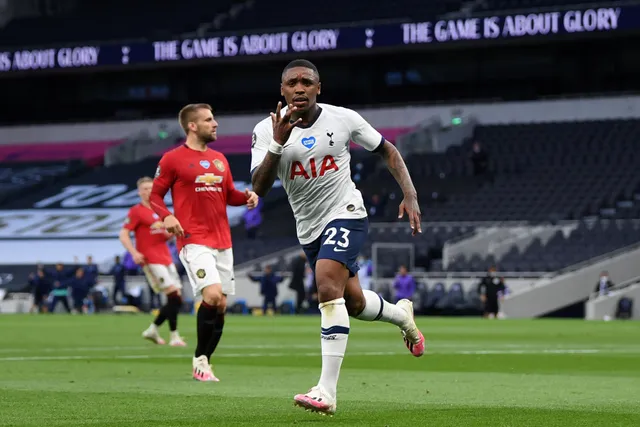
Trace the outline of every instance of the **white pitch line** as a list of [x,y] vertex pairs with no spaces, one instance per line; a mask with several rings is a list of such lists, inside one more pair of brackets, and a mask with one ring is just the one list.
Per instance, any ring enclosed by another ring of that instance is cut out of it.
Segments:
[[[58,356],[36,356],[14,357],[1,357],[0,361],[51,361],[74,360],[103,360],[126,359],[158,359],[181,358],[190,358],[192,353],[187,354],[145,355],[96,356],[94,355]],[[223,358],[262,357],[320,357],[320,351],[309,353],[244,353],[226,353],[216,354],[216,358]],[[370,356],[393,355],[402,354],[398,352],[350,352],[354,356]]]
[[[98,347],[77,347],[55,348],[37,348],[37,352],[51,353],[56,352],[72,352],[76,351],[83,352],[118,351],[125,351],[148,350],[155,347],[150,344],[145,346],[120,346]],[[270,345],[225,345],[225,348],[246,349],[280,349],[284,346],[281,344],[272,344]],[[0,348],[0,354],[5,353],[10,353],[33,352],[34,348]],[[305,345],[293,344],[286,347],[291,348],[308,349],[315,348],[319,348],[321,345]]]
[[[471,355],[522,355],[545,354],[575,354],[640,353],[639,351],[599,349],[544,349],[536,350],[529,349],[525,350],[472,350],[450,351],[427,351],[426,354]],[[19,362],[24,361],[48,361],[81,360],[156,359],[190,358],[192,354],[151,354],[129,355],[115,355],[111,356],[101,355],[75,355],[53,356],[28,356],[0,357],[0,361],[8,362],[15,361]],[[216,354],[216,358],[278,357],[319,357],[320,351],[314,352],[295,353],[288,352],[266,353],[222,353]],[[407,351],[381,352],[367,352],[347,351],[347,357],[352,356],[356,357],[361,356],[375,356],[406,355]]]

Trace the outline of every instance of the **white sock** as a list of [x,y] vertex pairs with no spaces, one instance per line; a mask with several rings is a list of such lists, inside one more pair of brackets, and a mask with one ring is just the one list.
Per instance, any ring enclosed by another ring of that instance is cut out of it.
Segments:
[[318,385],[330,396],[334,399],[336,398],[337,384],[341,366],[347,345],[350,324],[349,317],[344,298],[342,298],[318,304],[321,312],[321,338],[322,360],[322,372]]
[[158,332],[157,325],[156,327],[155,323],[151,323],[151,324],[148,329],[148,331],[156,333]]
[[176,339],[180,338],[180,336],[177,330],[175,331],[171,331],[171,334],[170,332],[171,339]]
[[402,327],[406,321],[408,315],[406,311],[392,303],[387,302],[378,294],[370,290],[362,290],[366,301],[366,304],[364,310],[356,316],[357,319],[367,321],[381,321],[394,324],[399,327]]

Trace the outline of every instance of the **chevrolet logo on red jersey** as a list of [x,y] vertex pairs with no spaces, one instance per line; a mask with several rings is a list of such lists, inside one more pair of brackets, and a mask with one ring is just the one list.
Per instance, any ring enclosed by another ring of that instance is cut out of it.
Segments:
[[223,180],[223,178],[212,173],[206,173],[196,177],[195,183],[198,183],[208,185],[220,184]]

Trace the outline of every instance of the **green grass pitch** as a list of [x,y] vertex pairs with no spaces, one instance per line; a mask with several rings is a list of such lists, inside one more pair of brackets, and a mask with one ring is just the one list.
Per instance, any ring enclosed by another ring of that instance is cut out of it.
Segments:
[[[182,315],[179,328],[188,341],[189,348],[158,347],[141,339],[140,334],[152,319],[148,315],[123,316],[0,315],[0,426],[174,426],[429,426],[581,426],[640,426],[640,322],[590,322],[570,320],[503,320],[420,318],[418,322],[427,339],[428,353],[421,358],[413,358],[404,347],[399,331],[392,325],[351,320],[351,334],[338,389],[338,410],[332,419],[294,407],[292,397],[315,385],[319,376],[320,360],[319,317],[228,317],[220,346],[213,363],[221,383],[200,383],[191,379],[191,357],[195,339],[195,317]],[[163,326],[162,335],[168,339],[168,330]]]

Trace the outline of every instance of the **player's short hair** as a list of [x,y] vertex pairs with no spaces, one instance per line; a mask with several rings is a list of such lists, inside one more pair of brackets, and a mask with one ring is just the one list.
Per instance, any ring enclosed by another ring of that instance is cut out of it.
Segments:
[[303,59],[295,59],[286,65],[282,73],[282,77],[283,79],[285,74],[290,68],[301,67],[308,68],[312,70],[315,74],[319,81],[320,78],[319,73],[317,67],[311,62],[307,60]]
[[212,107],[208,104],[204,103],[197,103],[195,104],[189,104],[183,107],[180,111],[178,117],[180,125],[186,134],[188,133],[188,123],[194,120],[194,116],[197,111],[201,109],[206,109],[210,111],[213,111]]
[[141,185],[148,182],[153,182],[153,180],[152,178],[148,176],[144,176],[137,180],[137,187],[141,187],[139,186]]

